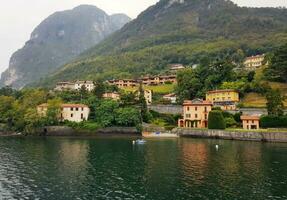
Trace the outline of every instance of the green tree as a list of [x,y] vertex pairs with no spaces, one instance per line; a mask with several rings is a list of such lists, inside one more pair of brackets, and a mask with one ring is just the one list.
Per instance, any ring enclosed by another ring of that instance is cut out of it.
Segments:
[[222,129],[222,130],[226,128],[226,126],[225,121],[223,116],[222,111],[218,110],[213,110],[209,112],[208,123],[208,129]]
[[199,97],[199,94],[203,87],[203,85],[201,81],[197,75],[196,71],[192,69],[188,68],[189,69],[182,70],[177,73],[177,80],[176,93],[179,98],[179,102],[181,103],[186,99],[194,99],[195,97]]
[[280,91],[278,90],[274,90],[270,89],[266,94],[267,104],[268,115],[281,116],[284,114],[284,103],[285,97],[281,95]]
[[53,99],[49,100],[48,101],[48,107],[46,115],[46,121],[47,125],[57,125],[59,121],[60,117],[61,110],[62,100],[58,98]]
[[137,109],[130,107],[126,107],[124,108],[120,108],[116,110],[116,124],[122,126],[138,126],[141,122],[141,117],[139,111]]
[[116,115],[115,110],[119,108],[119,106],[118,102],[111,100],[102,100],[96,108],[95,113],[95,120],[104,127],[107,127],[115,125],[115,119]]
[[97,98],[101,99],[103,97],[103,93],[104,94],[106,89],[105,86],[104,82],[100,79],[99,79],[95,82],[94,83],[95,87],[94,88],[93,93],[96,97],[97,95]]
[[271,58],[271,62],[269,68],[266,69],[265,73],[264,73],[267,78],[273,80],[287,83],[287,43],[284,45],[283,45],[276,50]]
[[142,85],[143,84],[140,84],[139,89],[139,96],[138,101],[140,108],[142,120],[144,122],[148,122],[149,120],[149,112],[147,106],[147,104],[144,93],[144,89]]

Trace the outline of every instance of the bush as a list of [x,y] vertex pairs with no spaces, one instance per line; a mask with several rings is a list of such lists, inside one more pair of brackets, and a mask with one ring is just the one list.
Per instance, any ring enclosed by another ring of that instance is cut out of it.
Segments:
[[222,111],[216,110],[212,110],[214,111],[210,111],[208,119],[208,129],[217,129],[224,130],[226,127],[225,121],[223,116]]
[[287,128],[287,115],[283,116],[262,116],[260,120],[260,124],[262,128]]

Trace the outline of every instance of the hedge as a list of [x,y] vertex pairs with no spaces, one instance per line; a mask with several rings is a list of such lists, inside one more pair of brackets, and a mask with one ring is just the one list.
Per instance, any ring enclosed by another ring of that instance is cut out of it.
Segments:
[[260,119],[260,126],[263,128],[287,128],[287,115],[283,116],[262,116]]
[[208,129],[217,129],[224,130],[226,127],[225,121],[223,116],[222,111],[216,110],[214,110],[209,112],[208,123]]

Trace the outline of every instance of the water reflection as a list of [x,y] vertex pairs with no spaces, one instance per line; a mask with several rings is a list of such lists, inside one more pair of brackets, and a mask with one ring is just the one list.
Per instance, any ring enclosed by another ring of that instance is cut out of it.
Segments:
[[[242,142],[215,140],[196,140],[187,138],[166,140],[149,140],[145,146],[133,146],[130,139],[102,139],[56,138],[22,139],[0,138],[0,199],[96,199],[227,199],[286,199],[287,161],[287,144],[266,144],[251,142]],[[220,145],[218,151],[214,148],[216,144]]]

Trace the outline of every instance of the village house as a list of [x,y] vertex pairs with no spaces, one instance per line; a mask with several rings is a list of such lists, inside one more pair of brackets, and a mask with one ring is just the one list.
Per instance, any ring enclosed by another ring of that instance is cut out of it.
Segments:
[[85,87],[86,90],[90,92],[94,89],[95,85],[94,85],[93,81],[77,81],[75,82],[58,82],[54,90],[56,91],[60,91],[75,90],[79,90],[83,87]]
[[171,102],[169,103],[175,104],[177,101],[177,97],[175,93],[170,93],[172,94],[167,94],[163,96],[163,100],[164,98],[165,100]]
[[75,90],[75,84],[71,82],[58,82],[56,85],[55,89],[53,90],[58,91],[62,91],[71,90]]
[[258,116],[242,115],[241,117],[243,128],[243,129],[250,130],[258,130],[260,127],[260,117]]
[[208,117],[209,113],[212,109],[212,103],[209,101],[205,101],[200,99],[196,99],[191,101],[190,100],[184,101],[183,106],[183,119],[179,119],[178,124],[179,127],[192,128],[207,128],[208,126]]
[[[65,121],[65,120],[73,122],[81,122],[87,120],[89,116],[90,110],[88,106],[81,104],[62,104],[59,116],[59,120],[61,121]],[[48,108],[48,104],[46,103],[38,106],[37,107],[37,112],[40,116],[44,116],[47,114]]]
[[170,68],[170,71],[174,73],[179,72],[177,71],[182,70],[186,68],[181,64],[172,64]]
[[94,82],[92,81],[76,81],[75,84],[75,90],[79,90],[83,87],[88,91],[90,92],[93,91],[94,87],[95,88]]
[[251,71],[255,70],[260,67],[263,66],[263,62],[265,58],[265,57],[264,53],[263,55],[259,55],[248,57],[245,59],[244,64],[245,69]]
[[109,79],[108,84],[113,85],[115,85],[120,88],[129,87],[136,87],[140,85],[138,84],[137,80],[129,79],[118,79],[116,80],[110,80]]
[[223,110],[236,110],[236,105],[239,101],[239,95],[238,91],[230,89],[225,89],[227,90],[218,90],[208,91],[206,94],[206,100],[212,102],[212,103],[215,107],[219,107]]
[[120,94],[116,92],[107,92],[109,93],[105,93],[103,94],[103,98],[108,99],[112,99],[118,101],[116,100],[120,100]]
[[169,83],[176,83],[176,75],[166,75],[168,76],[163,76],[147,77],[141,78],[140,81],[141,81],[143,85],[159,85]]

